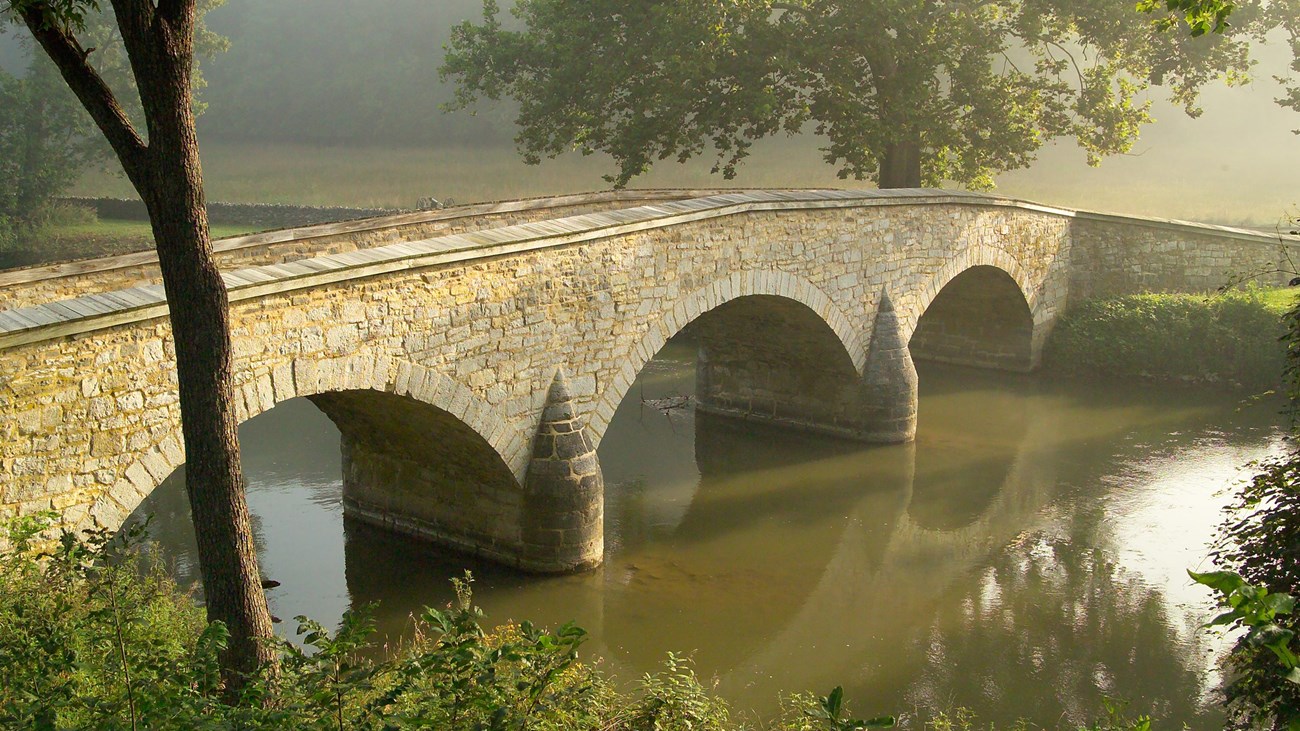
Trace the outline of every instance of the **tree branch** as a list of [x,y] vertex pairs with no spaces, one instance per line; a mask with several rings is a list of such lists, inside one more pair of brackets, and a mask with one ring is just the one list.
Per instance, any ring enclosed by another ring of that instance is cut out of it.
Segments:
[[57,66],[61,75],[103,133],[120,159],[127,173],[133,177],[140,171],[140,165],[147,148],[111,89],[87,60],[88,54],[72,34],[46,18],[54,18],[54,13],[42,2],[22,6],[19,10],[21,17],[33,36]]
[[195,0],[159,0],[157,6],[157,11],[158,15],[173,22],[187,15],[192,14],[195,4]]

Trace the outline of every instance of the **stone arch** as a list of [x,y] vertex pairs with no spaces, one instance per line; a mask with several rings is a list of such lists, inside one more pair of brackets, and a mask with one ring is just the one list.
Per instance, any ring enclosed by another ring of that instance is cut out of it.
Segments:
[[863,337],[844,313],[820,288],[800,276],[774,270],[746,270],[713,282],[690,293],[664,309],[657,322],[652,322],[641,340],[632,349],[618,376],[603,391],[596,404],[591,421],[592,437],[598,446],[614,413],[638,374],[669,340],[703,315],[721,306],[744,297],[759,296],[777,297],[804,306],[819,318],[833,333],[843,347],[855,370],[860,374],[866,361],[866,349]]
[[[485,442],[506,465],[512,433],[496,410],[456,380],[432,369],[386,355],[363,352],[346,358],[324,359],[296,358],[251,378],[235,388],[235,415],[240,425],[289,399],[352,391],[373,391],[401,397],[438,409],[456,419]],[[161,442],[149,448],[129,465],[120,478],[99,497],[78,523],[77,528],[105,528],[116,530],[152,491],[186,461],[178,418]]]
[[913,307],[909,308],[903,313],[904,335],[910,338],[920,318],[930,307],[943,289],[961,274],[972,268],[983,266],[999,269],[1015,282],[1031,313],[1035,314],[1036,323],[1040,309],[1039,290],[1030,274],[1014,256],[999,248],[979,244],[969,246],[951,254],[942,266],[934,272],[916,294]]
[[914,358],[1011,371],[1030,371],[1037,362],[1038,340],[1035,336],[1041,318],[1037,316],[1037,291],[1023,269],[1008,255],[1000,250],[977,247],[983,252],[955,258],[933,277],[919,299],[925,306],[909,314],[909,347]]

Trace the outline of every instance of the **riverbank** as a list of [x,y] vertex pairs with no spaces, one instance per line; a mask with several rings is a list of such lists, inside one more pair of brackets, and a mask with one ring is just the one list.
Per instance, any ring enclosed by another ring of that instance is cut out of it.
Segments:
[[1226,385],[1237,389],[1266,390],[1279,385],[1286,351],[1284,313],[1296,303],[1298,290],[1249,288],[1210,295],[1176,294],[1144,294],[1084,301],[1072,307],[1056,326],[1044,350],[1044,367],[1053,372],[1079,377],[1139,379]]
[[[883,728],[897,725],[894,715],[856,721],[838,685],[825,696],[807,692],[783,694],[777,716],[763,720],[735,710],[698,676],[690,659],[669,653],[661,668],[626,687],[595,664],[579,660],[578,649],[589,635],[571,622],[552,630],[521,621],[487,630],[470,594],[471,576],[453,580],[457,598],[443,608],[427,607],[411,618],[414,638],[397,646],[377,643],[369,606],[345,612],[335,630],[302,616],[295,619],[306,647],[277,641],[278,672],[254,675],[237,693],[222,690],[217,665],[228,634],[221,625],[207,625],[191,591],[184,590],[139,546],[139,530],[109,540],[105,533],[65,541],[50,554],[35,550],[32,540],[46,519],[38,515],[0,525],[13,542],[13,551],[0,554],[0,720],[6,727],[84,729],[186,728],[307,729],[479,729],[645,731],[664,729],[807,731]],[[906,719],[903,728],[962,731],[986,727],[964,708]],[[1149,728],[1147,717],[1126,718],[1105,703],[1088,731],[1138,731]]]

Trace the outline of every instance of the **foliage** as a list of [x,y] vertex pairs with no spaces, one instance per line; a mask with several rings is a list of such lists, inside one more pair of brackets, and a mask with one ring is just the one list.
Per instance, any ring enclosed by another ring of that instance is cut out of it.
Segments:
[[[231,728],[332,730],[471,729],[476,731],[600,729],[606,731],[658,731],[738,728],[725,702],[706,690],[685,658],[670,654],[664,671],[646,676],[628,693],[577,657],[586,632],[570,624],[550,632],[526,622],[485,632],[480,610],[472,604],[469,577],[456,583],[457,601],[442,609],[426,609],[416,620],[416,639],[396,649],[375,646],[369,606],[346,613],[335,631],[305,617],[297,618],[301,646],[278,640],[279,670],[249,680],[234,699],[221,695],[218,657],[228,638],[221,624],[204,625],[200,608],[137,549],[142,525],[112,539],[103,533],[89,533],[84,542],[66,534],[51,548],[39,541],[54,513],[13,520],[6,526],[9,551],[0,555],[0,728],[47,729]],[[822,698],[804,694],[785,704],[785,714],[769,728],[796,731],[844,731],[889,725],[893,719],[855,720],[844,708],[841,688]]]
[[[0,69],[0,218],[30,237],[57,196],[61,196],[88,170],[102,169],[113,157],[87,112],[63,80],[55,65],[43,54],[27,49],[29,60],[27,72],[19,78]],[[67,12],[74,23],[82,27],[83,38],[95,70],[116,93],[137,128],[143,128],[143,112],[136,91],[136,84],[115,21],[94,3],[69,2]],[[208,30],[200,21],[196,35],[198,56],[210,58],[229,47],[226,39]],[[225,0],[204,0],[199,7],[200,19]],[[196,90],[206,86],[202,74],[196,69],[193,82]],[[202,112],[203,103],[196,101],[196,112]],[[5,28],[0,18],[0,33]]]
[[1287,624],[1296,602],[1292,595],[1251,584],[1233,571],[1198,573],[1189,571],[1189,575],[1197,582],[1219,592],[1219,605],[1227,609],[1205,626],[1225,626],[1247,630],[1238,640],[1229,659],[1228,668],[1235,673],[1225,689],[1230,724],[1240,728],[1300,729],[1300,706],[1296,702],[1300,680],[1300,662],[1291,646],[1295,633]]
[[1135,376],[1196,382],[1216,382],[1262,390],[1278,385],[1286,349],[1278,342],[1286,330],[1281,314],[1272,303],[1278,298],[1255,287],[1208,296],[1177,294],[1145,294],[1085,301],[1072,307],[1055,327],[1044,356],[1048,366],[1061,372],[1093,376]]
[[[1216,562],[1233,570],[1248,588],[1241,601],[1251,600],[1243,611],[1243,624],[1269,626],[1268,632],[1252,631],[1238,641],[1225,664],[1232,677],[1223,690],[1231,724],[1238,728],[1283,728],[1300,718],[1300,687],[1294,683],[1294,657],[1279,651],[1276,644],[1297,629],[1296,614],[1283,612],[1262,602],[1286,602],[1268,597],[1300,597],[1300,455],[1293,450],[1261,463],[1259,472],[1238,490],[1229,518],[1219,528],[1224,543],[1215,555]],[[1251,610],[1258,604],[1263,611]]]
[[92,533],[84,543],[67,536],[51,550],[40,550],[35,539],[51,516],[43,515],[16,521],[7,527],[11,551],[0,556],[0,727],[40,729],[71,728],[201,727],[206,692],[215,686],[216,653],[224,638],[221,626],[204,627],[201,610],[158,568],[128,560],[125,552],[135,532],[111,541],[105,533]]
[[86,114],[47,61],[38,58],[33,61],[25,77],[19,78],[0,70],[0,217],[16,224],[33,224],[55,197],[65,192],[86,168],[103,162],[106,150],[90,136],[93,126]]
[[1300,684],[1300,661],[1290,647],[1294,632],[1278,625],[1279,615],[1290,615],[1297,601],[1287,593],[1269,592],[1267,588],[1250,584],[1233,571],[1219,571],[1200,573],[1188,571],[1193,580],[1220,593],[1220,606],[1228,609],[1211,620],[1206,626],[1238,626],[1246,628],[1245,643],[1250,646],[1266,649],[1275,655],[1286,680]]
[[1137,7],[1139,11],[1147,13],[1159,12],[1162,8],[1170,14],[1159,22],[1159,28],[1168,29],[1177,23],[1177,19],[1180,15],[1188,27],[1191,36],[1195,37],[1203,35],[1208,32],[1223,33],[1228,26],[1227,19],[1234,9],[1234,4],[1227,0],[1163,0],[1139,0]]
[[[1146,715],[1131,716],[1126,713],[1126,703],[1107,699],[1104,703],[1104,714],[1096,718],[1088,725],[1079,727],[1079,731],[1150,731],[1152,724],[1151,718]],[[995,725],[981,723],[971,710],[959,707],[949,711],[941,711],[925,722],[926,731],[975,731],[979,729],[995,730]],[[1027,731],[1031,728],[1027,722],[1020,720],[1010,726],[1010,731]]]
[[614,0],[519,0],[513,10],[519,31],[505,25],[495,0],[485,0],[482,23],[464,23],[454,29],[441,73],[459,83],[455,107],[469,106],[478,98],[511,97],[519,102],[517,143],[529,163],[570,150],[611,154],[619,168],[608,180],[622,187],[657,160],[693,158],[711,146],[718,156],[715,168],[730,178],[757,138],[812,126],[827,139],[825,158],[846,178],[878,177],[901,165],[927,185],[949,180],[977,188],[992,187],[994,173],[1027,166],[1044,142],[1056,137],[1075,137],[1094,165],[1101,157],[1127,151],[1150,118],[1143,93],[1151,85],[1167,86],[1172,99],[1194,117],[1199,87],[1219,76],[1240,82],[1248,69],[1247,39],[1262,35],[1281,9],[1206,40],[1158,32],[1158,22],[1132,23],[1133,0],[1090,0],[1086,2],[850,2],[846,0],[765,0],[625,3]]

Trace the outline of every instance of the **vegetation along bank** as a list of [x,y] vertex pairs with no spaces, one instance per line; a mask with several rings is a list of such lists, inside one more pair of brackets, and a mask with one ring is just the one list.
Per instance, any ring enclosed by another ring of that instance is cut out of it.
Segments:
[[1053,330],[1044,352],[1044,366],[1053,372],[1088,377],[1134,377],[1202,383],[1216,383],[1248,389],[1269,389],[1279,384],[1286,353],[1284,313],[1296,303],[1296,290],[1249,288],[1208,295],[1182,294],[1142,294],[1082,301],[1071,308]]

